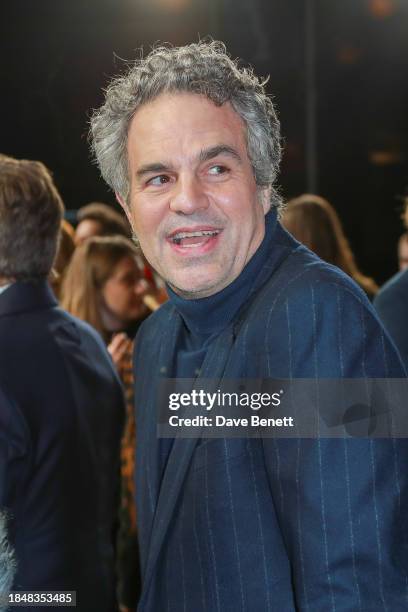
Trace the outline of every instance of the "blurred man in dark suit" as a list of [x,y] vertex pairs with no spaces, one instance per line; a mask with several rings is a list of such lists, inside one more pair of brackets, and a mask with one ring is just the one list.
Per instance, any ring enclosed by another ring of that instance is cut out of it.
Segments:
[[17,590],[77,591],[77,609],[83,612],[112,612],[115,608],[113,537],[117,504],[119,465],[119,448],[123,415],[123,397],[121,387],[109,357],[99,336],[89,326],[60,310],[47,282],[56,250],[63,205],[49,172],[42,163],[0,156],[0,500],[0,508],[5,508],[10,516],[10,540],[15,550],[17,570],[13,588]]
[[[385,283],[377,295],[374,301],[374,305],[385,327],[391,336],[399,351],[407,372],[408,370],[408,326],[407,322],[408,304],[408,271],[407,267],[403,265],[400,258],[400,271]],[[405,209],[402,217],[406,228],[408,228],[408,196],[405,200]]]

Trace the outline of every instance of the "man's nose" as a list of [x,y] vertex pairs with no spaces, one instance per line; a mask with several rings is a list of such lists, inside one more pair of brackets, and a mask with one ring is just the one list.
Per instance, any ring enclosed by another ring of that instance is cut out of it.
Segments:
[[199,210],[208,208],[209,204],[208,198],[199,179],[195,175],[189,176],[179,177],[176,185],[173,191],[170,203],[170,208],[172,211],[188,215],[193,213]]

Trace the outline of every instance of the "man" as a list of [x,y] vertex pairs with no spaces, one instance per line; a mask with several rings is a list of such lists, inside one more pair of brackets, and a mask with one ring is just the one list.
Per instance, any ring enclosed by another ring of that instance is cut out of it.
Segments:
[[[400,259],[400,271],[387,281],[375,298],[374,305],[385,327],[391,336],[397,347],[405,367],[408,372],[408,327],[407,323],[408,301],[408,270],[402,265],[401,250],[402,241],[406,233],[400,238]],[[408,228],[408,198],[406,198],[405,205],[405,211],[402,217],[406,228]]]
[[156,392],[159,381],[165,377],[221,380],[247,378],[320,378],[403,376],[402,366],[364,296],[352,281],[337,269],[324,263],[283,230],[276,219],[280,200],[274,188],[280,157],[279,126],[271,100],[266,95],[262,83],[248,70],[239,69],[217,42],[154,50],[108,87],[104,106],[94,114],[91,126],[93,145],[103,176],[117,194],[149,263],[167,280],[170,298],[141,328],[136,341],[135,359],[137,426],[136,489],[143,581],[139,611],[183,610],[196,612],[231,611],[272,612],[356,610],[404,610],[406,555],[403,551],[400,508],[406,497],[406,462],[408,454],[405,444],[387,440],[299,439],[157,439]]
[[112,364],[100,338],[89,326],[60,310],[46,280],[51,269],[56,250],[63,205],[49,172],[42,163],[0,156],[0,485],[0,506],[10,515],[9,530],[10,540],[15,551],[17,570],[13,588],[19,591],[77,591],[77,610],[84,612],[113,612],[115,608],[113,543],[116,520],[119,466],[119,448],[123,416],[123,394]]

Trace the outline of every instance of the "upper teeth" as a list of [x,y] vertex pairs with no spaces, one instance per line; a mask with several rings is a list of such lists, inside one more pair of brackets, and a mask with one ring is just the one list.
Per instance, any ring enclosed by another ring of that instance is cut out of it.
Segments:
[[202,230],[204,231],[188,232],[180,232],[174,235],[172,238],[173,241],[180,241],[181,239],[195,237],[208,236],[215,235],[219,233],[219,230]]

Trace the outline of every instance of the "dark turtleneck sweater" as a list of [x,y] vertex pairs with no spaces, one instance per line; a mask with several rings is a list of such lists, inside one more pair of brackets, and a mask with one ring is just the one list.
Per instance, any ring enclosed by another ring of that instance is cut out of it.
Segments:
[[182,333],[176,348],[176,355],[172,377],[177,378],[194,378],[198,374],[210,344],[229,324],[244,304],[257,276],[267,259],[277,220],[277,212],[273,209],[265,216],[265,235],[260,245],[240,274],[232,283],[219,292],[206,298],[196,299],[186,299],[176,294],[171,288],[167,287],[170,300],[181,316],[184,324]]
[[[270,252],[270,246],[274,238],[274,232],[277,222],[277,214],[275,208],[265,216],[265,235],[260,245],[240,274],[232,283],[219,292],[206,298],[196,299],[184,299],[167,286],[170,301],[175,307],[181,316],[184,324],[176,346],[176,352],[173,371],[170,377],[177,378],[195,378],[199,373],[209,347],[213,340],[229,325],[245,302],[260,270],[266,262]],[[160,444],[162,463],[162,469],[164,470],[173,442],[170,438],[162,438]]]

